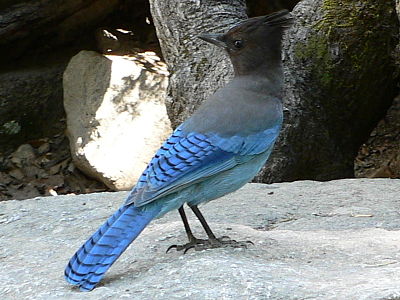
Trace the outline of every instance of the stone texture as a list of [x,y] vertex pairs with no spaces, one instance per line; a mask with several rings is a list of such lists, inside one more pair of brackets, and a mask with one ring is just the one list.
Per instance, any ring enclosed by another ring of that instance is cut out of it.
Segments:
[[[350,179],[326,182],[305,181],[267,185],[250,184],[233,194],[212,202],[202,207],[202,211],[217,235],[228,235],[239,240],[252,240],[255,244],[247,249],[216,249],[199,252],[193,251],[185,255],[173,251],[164,253],[169,245],[186,241],[186,236],[178,214],[174,211],[151,223],[108,272],[100,286],[90,293],[82,293],[68,285],[63,278],[63,270],[69,258],[86,239],[124,201],[125,192],[42,198],[20,201],[0,202],[0,298],[5,300],[42,299],[200,299],[352,299],[379,300],[400,299],[400,226],[398,192],[400,188],[400,180],[382,179]],[[196,235],[202,237],[204,233],[192,214],[188,214]]]
[[164,103],[165,92],[167,84],[167,74],[165,66],[161,63],[156,55],[150,52],[141,53],[131,57],[103,56],[94,52],[82,51],[71,60],[64,74],[64,105],[67,116],[67,131],[70,142],[73,160],[77,167],[87,174],[98,179],[114,190],[126,190],[132,187],[149,161],[161,144],[171,131]]

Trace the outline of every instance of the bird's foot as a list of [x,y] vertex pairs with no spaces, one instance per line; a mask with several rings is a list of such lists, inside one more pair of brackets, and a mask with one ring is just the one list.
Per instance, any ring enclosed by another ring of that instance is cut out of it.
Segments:
[[201,239],[193,238],[189,243],[182,245],[172,245],[168,248],[166,252],[167,252],[174,248],[178,251],[184,251],[184,254],[191,249],[195,249],[197,251],[216,248],[229,248],[227,247],[236,248],[247,248],[249,244],[254,245],[251,241],[238,241],[231,239],[227,236],[223,236],[219,238]]
[[166,253],[168,253],[170,250],[175,248],[177,252],[178,251],[184,251],[184,253],[193,248],[195,249],[201,245],[204,245],[209,241],[205,239],[201,239],[193,238],[195,239],[191,239],[191,241],[185,244],[181,245],[172,245],[167,249]]

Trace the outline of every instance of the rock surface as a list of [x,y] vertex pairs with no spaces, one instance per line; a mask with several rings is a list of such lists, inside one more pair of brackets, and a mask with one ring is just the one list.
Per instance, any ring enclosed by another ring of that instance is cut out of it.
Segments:
[[126,190],[131,188],[135,183],[147,164],[161,144],[171,132],[170,124],[165,108],[164,101],[168,79],[165,66],[153,52],[140,53],[131,57],[103,56],[94,52],[82,51],[71,60],[64,74],[64,105],[67,116],[67,133],[69,138],[73,160],[76,166],[85,173],[98,179],[114,190]]
[[[108,193],[33,199],[22,201],[0,202],[0,299],[24,299],[212,299],[400,299],[400,226],[398,192],[400,188],[400,180],[380,179],[351,179],[327,182],[305,181],[267,185],[250,184],[233,194],[205,205],[202,211],[217,235],[229,235],[239,240],[252,240],[254,244],[247,249],[217,249],[198,252],[192,251],[185,255],[176,252],[164,253],[169,245],[186,241],[186,237],[178,214],[173,212],[153,222],[120,258],[106,275],[102,283],[91,293],[82,293],[68,285],[63,279],[63,270],[69,258],[94,230],[122,203],[126,193]],[[195,223],[194,231],[198,237],[204,235],[199,224]],[[195,219],[191,213],[188,219]]]

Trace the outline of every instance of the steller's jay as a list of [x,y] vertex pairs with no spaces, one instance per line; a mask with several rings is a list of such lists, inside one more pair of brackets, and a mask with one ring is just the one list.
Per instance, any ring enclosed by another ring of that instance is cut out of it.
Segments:
[[[226,50],[234,67],[235,75],[232,81],[209,97],[190,118],[178,127],[157,152],[120,209],[113,214],[81,247],[70,260],[65,270],[65,277],[67,281],[85,291],[90,291],[98,284],[104,274],[130,244],[152,220],[174,209],[178,209],[183,221],[190,242],[184,245],[176,245],[169,247],[187,251],[191,248],[203,249],[227,246],[238,247],[245,247],[247,242],[238,242],[227,237],[216,238],[207,224],[197,206],[237,190],[253,178],[268,159],[282,124],[282,91],[283,75],[281,63],[281,42],[283,31],[292,24],[293,20],[289,12],[285,10],[266,16],[251,18],[240,23],[224,34],[204,34],[199,37]],[[202,224],[208,236],[208,240],[194,238],[182,207],[185,203],[191,208]]]

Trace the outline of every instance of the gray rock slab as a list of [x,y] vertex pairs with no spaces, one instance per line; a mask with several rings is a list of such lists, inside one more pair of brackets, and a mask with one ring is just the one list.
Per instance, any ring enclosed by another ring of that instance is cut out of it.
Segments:
[[[255,244],[246,249],[235,249],[229,248],[190,252],[185,255],[179,252],[164,253],[169,245],[187,241],[178,213],[173,212],[151,223],[113,266],[96,289],[88,293],[81,292],[67,284],[63,278],[63,270],[70,257],[86,239],[124,201],[125,192],[50,197],[19,201],[0,202],[0,299],[241,299],[400,299],[400,180],[382,179],[347,179],[327,182],[304,181],[266,185],[258,184],[249,184],[237,192],[205,205],[202,211],[217,235],[228,235],[238,240],[250,240]],[[201,227],[188,212],[196,236],[204,236]]]

